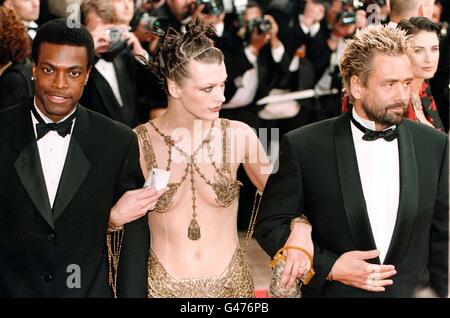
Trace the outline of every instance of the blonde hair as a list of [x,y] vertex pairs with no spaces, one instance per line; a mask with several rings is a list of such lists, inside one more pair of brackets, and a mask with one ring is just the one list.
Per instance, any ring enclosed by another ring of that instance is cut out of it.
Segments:
[[373,60],[376,54],[387,56],[400,56],[406,54],[406,50],[408,45],[406,32],[404,30],[394,29],[388,26],[372,25],[364,29],[357,32],[353,38],[346,41],[346,47],[340,61],[340,71],[346,95],[350,98],[350,102],[355,102],[351,94],[350,85],[351,77],[355,75],[359,78],[364,86],[367,86],[368,78],[374,67]]
[[115,10],[110,1],[100,0],[84,0],[81,6],[82,24],[86,24],[87,16],[89,12],[94,11],[104,23],[114,24],[119,22],[119,19],[116,14]]

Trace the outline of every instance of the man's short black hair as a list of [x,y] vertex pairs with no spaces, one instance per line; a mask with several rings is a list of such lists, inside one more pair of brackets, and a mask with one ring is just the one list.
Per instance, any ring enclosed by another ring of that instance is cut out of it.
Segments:
[[65,19],[56,19],[48,22],[41,26],[38,30],[32,45],[32,57],[34,62],[37,63],[39,58],[41,44],[45,42],[53,44],[74,46],[86,48],[88,63],[88,68],[91,68],[94,62],[95,54],[94,42],[92,36],[84,25],[71,26],[70,27]]

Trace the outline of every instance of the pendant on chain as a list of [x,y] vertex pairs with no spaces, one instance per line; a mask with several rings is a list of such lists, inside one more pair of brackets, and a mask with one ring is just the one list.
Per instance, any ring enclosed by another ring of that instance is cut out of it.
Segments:
[[200,228],[196,219],[192,219],[188,228],[188,238],[195,241],[195,240],[199,240],[201,237]]

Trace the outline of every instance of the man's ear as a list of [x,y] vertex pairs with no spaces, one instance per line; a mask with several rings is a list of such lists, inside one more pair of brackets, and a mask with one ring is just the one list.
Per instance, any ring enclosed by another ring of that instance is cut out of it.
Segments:
[[36,65],[33,61],[32,66],[32,74],[31,78],[33,81],[36,80]]
[[176,99],[179,99],[181,96],[181,89],[178,84],[175,81],[168,79],[167,80],[168,91],[170,95],[171,96]]
[[357,100],[361,99],[362,93],[361,93],[363,88],[362,85],[362,83],[359,77],[355,75],[353,75],[350,80],[350,92],[354,99]]
[[423,3],[419,6],[418,11],[418,16],[419,16],[423,17],[425,13],[425,12],[424,8]]

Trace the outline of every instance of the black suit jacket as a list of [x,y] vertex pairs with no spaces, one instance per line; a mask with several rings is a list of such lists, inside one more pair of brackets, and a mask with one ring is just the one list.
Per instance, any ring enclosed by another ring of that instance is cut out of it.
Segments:
[[12,64],[0,77],[0,110],[25,101],[34,96],[34,83],[31,79],[32,73],[32,63],[27,59],[20,62]]
[[[393,278],[394,284],[381,293],[372,293],[345,285],[335,281],[330,282],[325,279],[338,257],[346,252],[354,250],[371,250],[376,248],[369,221],[358,170],[357,160],[352,137],[348,111],[339,117],[300,128],[285,135],[282,141],[277,172],[270,177],[263,195],[260,214],[256,225],[255,236],[262,247],[272,256],[283,246],[289,235],[290,220],[303,212],[311,222],[314,245],[314,266],[316,274],[309,285],[303,288],[304,297],[411,297],[417,287],[430,286],[436,290],[440,296],[446,296],[448,285],[448,142],[446,135],[431,128],[406,120],[399,127],[400,193],[399,206],[396,223],[390,246],[384,263],[395,265],[397,273]],[[379,264],[378,258],[371,261]]]
[[[0,201],[0,297],[112,297],[112,292],[108,282],[107,249],[104,241],[111,208],[125,191],[143,186],[143,179],[139,166],[137,138],[131,130],[123,125],[79,106],[67,155],[56,198],[52,210],[49,202],[36,141],[32,125],[30,110],[32,100],[0,112]],[[147,293],[147,262],[149,243],[149,236],[146,217],[126,225],[119,277],[119,296],[145,297]],[[81,270],[81,288],[68,288],[67,281],[73,281],[73,264]]]
[[116,72],[119,89],[123,104],[121,107],[119,102],[115,96],[107,79],[104,78],[96,68],[94,64],[88,82],[84,90],[80,103],[92,110],[133,128],[139,123],[139,114],[136,90],[136,64],[128,51],[124,51],[114,59],[113,63]]

